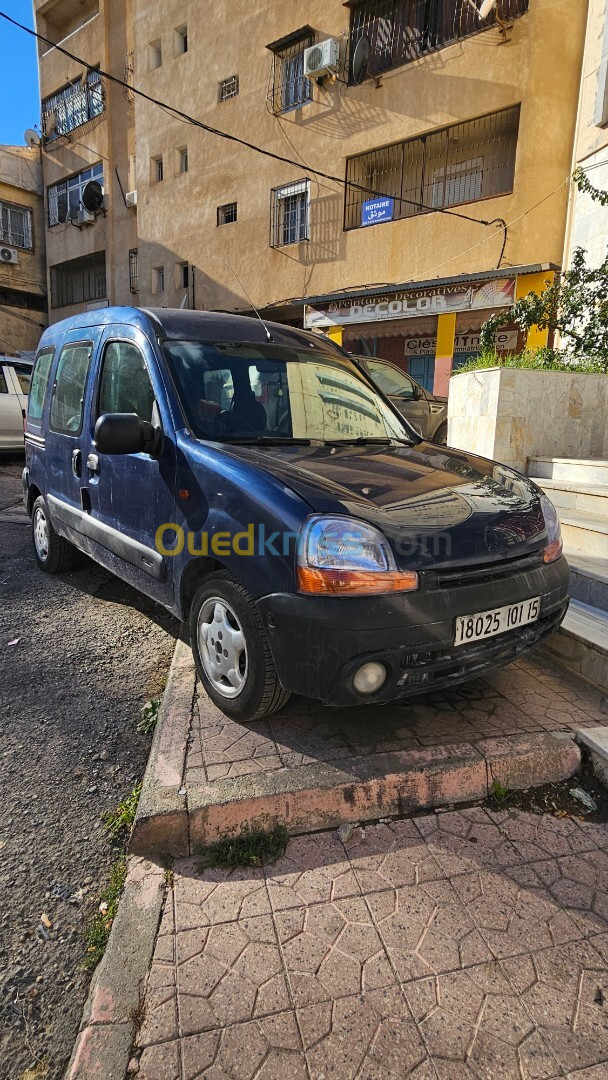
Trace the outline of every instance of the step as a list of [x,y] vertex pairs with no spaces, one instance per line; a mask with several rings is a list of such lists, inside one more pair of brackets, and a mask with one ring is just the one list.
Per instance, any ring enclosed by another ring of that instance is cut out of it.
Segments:
[[570,594],[572,598],[602,610],[608,611],[608,558],[590,555],[585,552],[575,549],[565,550],[566,557],[569,564],[571,573],[570,582]]
[[562,509],[569,510],[574,510],[608,518],[608,485],[583,483],[579,481],[559,480],[538,476],[530,476],[531,480],[541,488],[549,497],[560,513]]
[[597,485],[608,485],[608,460],[598,459],[577,459],[546,457],[530,457],[528,461],[527,473],[531,476]]
[[559,631],[551,636],[543,646],[543,650],[563,667],[575,673],[604,691],[608,693],[608,613],[576,600],[572,600],[566,616]]
[[608,557],[608,517],[564,509],[558,511],[560,519],[564,544],[567,549],[576,549],[582,551],[591,556],[597,556]]

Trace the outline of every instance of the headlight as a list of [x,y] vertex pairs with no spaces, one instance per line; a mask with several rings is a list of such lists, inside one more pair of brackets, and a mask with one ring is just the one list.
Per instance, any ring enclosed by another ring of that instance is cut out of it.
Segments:
[[541,494],[541,507],[547,531],[548,543],[544,550],[544,563],[551,563],[555,561],[562,555],[563,547],[559,517],[553,504],[545,494]]
[[418,575],[414,572],[402,572],[397,569],[392,551],[386,539],[380,531],[371,525],[345,516],[313,516],[305,523],[300,540],[297,567],[298,589],[301,593],[344,595],[381,594],[414,590],[418,588]]

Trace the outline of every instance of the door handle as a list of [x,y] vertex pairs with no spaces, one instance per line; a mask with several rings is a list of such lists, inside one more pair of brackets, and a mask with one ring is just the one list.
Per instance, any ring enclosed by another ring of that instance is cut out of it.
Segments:
[[100,465],[98,455],[94,453],[89,453],[87,460],[87,469],[93,472],[98,473],[100,472]]
[[73,475],[79,479],[82,475],[82,455],[80,449],[75,449],[72,453],[71,463]]

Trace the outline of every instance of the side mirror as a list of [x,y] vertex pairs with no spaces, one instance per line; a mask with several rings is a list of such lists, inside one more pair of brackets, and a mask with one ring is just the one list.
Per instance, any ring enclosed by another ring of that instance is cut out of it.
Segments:
[[142,420],[136,413],[116,413],[101,415],[95,424],[94,439],[98,452],[106,454],[127,454],[149,451],[153,448],[155,440],[155,431],[151,423]]
[[421,400],[424,396],[421,388],[415,385],[413,387],[413,400]]

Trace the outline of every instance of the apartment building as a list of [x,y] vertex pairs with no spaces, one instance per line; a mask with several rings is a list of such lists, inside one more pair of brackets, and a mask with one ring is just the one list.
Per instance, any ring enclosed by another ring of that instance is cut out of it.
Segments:
[[[136,247],[136,219],[125,198],[132,185],[134,162],[134,111],[131,91],[100,76],[100,68],[129,83],[132,78],[132,13],[130,0],[35,0],[36,29],[49,43],[39,42],[39,66],[42,104],[43,164],[50,316],[52,322],[81,310],[134,301],[133,256],[128,253]],[[84,62],[76,62],[55,48],[57,43]]]
[[39,147],[11,146],[1,145],[0,150],[0,354],[16,356],[33,352],[47,323],[47,312],[42,172]]
[[[48,46],[41,53],[50,276],[51,319],[94,303],[114,302],[251,312],[325,331],[354,351],[391,358],[432,390],[445,391],[451,369],[477,350],[480,329],[488,314],[544,283],[561,264],[588,0],[369,0],[250,1],[222,0],[211,6],[190,0],[36,0],[37,27],[87,61],[79,67]],[[99,68],[127,76],[144,93],[197,119],[203,128],[102,78]],[[95,169],[102,169],[103,207],[82,220],[82,194]],[[507,350],[523,345],[515,329],[507,327],[496,344]]]

